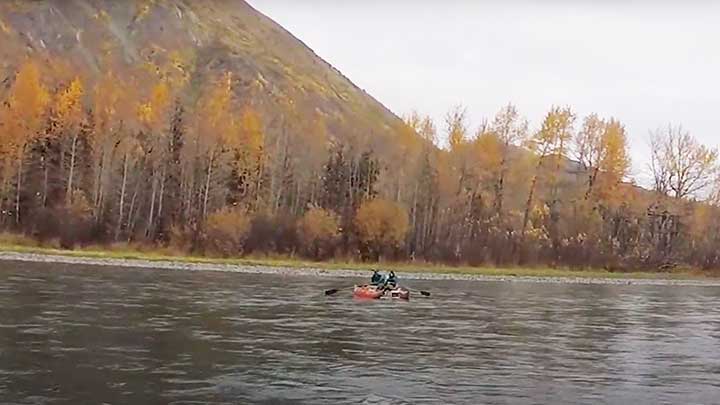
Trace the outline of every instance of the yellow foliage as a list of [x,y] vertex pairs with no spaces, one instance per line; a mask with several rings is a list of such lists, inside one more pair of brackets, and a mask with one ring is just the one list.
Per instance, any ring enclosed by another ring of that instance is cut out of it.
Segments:
[[241,124],[242,137],[241,141],[249,156],[253,157],[257,157],[263,149],[264,138],[260,116],[255,110],[250,107],[246,107],[243,111],[242,115]]
[[505,146],[521,144],[523,143],[527,136],[528,126],[528,122],[522,118],[514,105],[510,104],[501,109],[496,115],[492,123],[491,130]]
[[333,212],[319,208],[313,208],[307,212],[298,223],[298,235],[300,238],[300,242],[307,252],[320,257],[320,250],[324,247],[328,247],[334,243],[339,237],[339,222],[338,218]]
[[464,145],[467,140],[468,131],[467,126],[467,114],[465,109],[460,106],[455,106],[446,116],[446,127],[449,145],[451,150],[454,150],[463,145]]
[[26,144],[33,138],[37,136],[45,122],[48,105],[50,101],[50,95],[41,81],[40,69],[34,61],[29,61],[22,65],[10,90],[7,101],[0,111],[0,120],[6,124],[0,140],[0,153],[23,153]]
[[115,133],[120,127],[123,120],[126,116],[131,97],[128,93],[128,86],[124,86],[120,85],[121,79],[109,71],[108,71],[96,85],[93,94],[93,108],[95,119],[95,123],[98,130],[93,132],[95,136],[106,137]]
[[621,181],[628,173],[631,163],[628,151],[628,147],[626,134],[624,126],[615,120],[611,120],[606,126],[603,136],[602,147],[604,153],[600,162],[600,167],[602,171],[611,175],[617,183]]
[[360,240],[364,243],[371,244],[378,246],[398,246],[402,244],[408,230],[409,222],[406,210],[402,207],[394,202],[380,199],[376,199],[365,203],[359,208],[355,218],[355,222]]
[[473,145],[475,153],[476,160],[481,169],[490,172],[495,172],[499,170],[502,163],[504,151],[503,152],[504,146],[501,141],[495,133],[486,131],[480,134],[475,141]]
[[138,115],[141,122],[153,128],[168,120],[167,114],[168,114],[171,103],[170,89],[165,81],[160,81],[153,89],[151,93],[150,98],[147,102],[140,104],[138,108]]
[[575,114],[568,108],[553,107],[544,119],[541,130],[531,139],[531,143],[534,147],[536,153],[542,157],[552,155],[556,155],[559,159],[566,153],[566,149],[572,136],[572,131],[575,118]]
[[582,130],[578,133],[575,139],[575,147],[578,161],[590,172],[590,184],[593,188],[588,190],[588,197],[590,192],[607,201],[617,194],[616,190],[621,181],[626,177],[631,164],[629,155],[625,128],[618,120],[605,121],[593,114],[585,118]]
[[76,77],[67,87],[57,95],[55,102],[55,108],[56,118],[60,124],[66,128],[73,128],[80,124],[83,116],[83,110],[82,99],[84,95],[84,87],[80,78]]
[[221,80],[216,83],[205,92],[198,102],[196,128],[199,136],[212,145],[229,144],[237,144],[240,140],[240,126],[234,118],[233,114],[234,106],[232,98],[233,94],[232,87],[232,73],[226,73]]
[[209,215],[205,227],[205,237],[206,249],[211,253],[221,255],[227,257],[242,253],[243,248],[251,227],[251,221],[248,215],[240,209],[236,208],[227,208]]

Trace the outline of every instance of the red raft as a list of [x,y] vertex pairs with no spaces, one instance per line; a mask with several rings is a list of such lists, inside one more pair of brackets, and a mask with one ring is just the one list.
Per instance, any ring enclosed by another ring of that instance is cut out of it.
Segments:
[[409,290],[401,287],[397,287],[393,289],[388,289],[378,288],[375,286],[363,285],[354,287],[353,295],[355,298],[364,299],[379,299],[384,297],[405,300],[409,300],[410,296]]

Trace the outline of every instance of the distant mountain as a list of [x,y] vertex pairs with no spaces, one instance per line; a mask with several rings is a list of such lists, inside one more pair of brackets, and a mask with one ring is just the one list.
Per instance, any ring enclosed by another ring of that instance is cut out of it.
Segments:
[[58,56],[92,76],[110,69],[114,71],[133,68],[170,69],[175,73],[186,75],[191,85],[190,90],[199,88],[208,78],[227,71],[232,72],[241,84],[235,88],[238,98],[248,100],[263,113],[273,119],[279,118],[283,112],[293,110],[301,117],[311,117],[309,113],[323,115],[332,133],[338,136],[355,133],[378,135],[391,133],[402,123],[399,118],[354,84],[283,28],[241,0],[3,0],[0,5],[0,73],[9,72],[28,54]]

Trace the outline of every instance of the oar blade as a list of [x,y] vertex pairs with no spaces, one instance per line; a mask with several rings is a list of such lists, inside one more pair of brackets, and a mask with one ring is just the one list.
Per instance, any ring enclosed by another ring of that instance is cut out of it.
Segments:
[[333,295],[339,292],[339,289],[330,289],[332,290],[327,290],[325,291],[325,295],[328,296]]
[[431,295],[431,293],[426,291],[420,291],[421,295],[426,297],[430,297]]

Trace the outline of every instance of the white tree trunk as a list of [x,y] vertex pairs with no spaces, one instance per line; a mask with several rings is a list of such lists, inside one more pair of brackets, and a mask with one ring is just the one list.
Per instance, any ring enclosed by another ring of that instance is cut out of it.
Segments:
[[17,180],[15,208],[15,213],[16,225],[19,225],[20,221],[20,199],[22,188],[22,180],[23,162],[24,148],[20,153],[18,160],[18,169]]
[[210,188],[213,169],[214,164],[215,152],[211,152],[208,168],[207,172],[204,197],[203,206],[203,219],[207,218],[208,210],[208,205]]
[[126,152],[124,156],[123,170],[123,174],[121,186],[121,193],[120,197],[119,208],[118,221],[115,234],[115,240],[118,241],[122,227],[123,220],[124,216],[124,212],[125,196],[127,184],[128,157]]
[[76,152],[78,135],[77,133],[73,135],[71,150],[70,166],[69,171],[67,187],[66,194],[66,205],[70,205],[72,202],[73,187],[74,175],[75,164],[76,158]]

